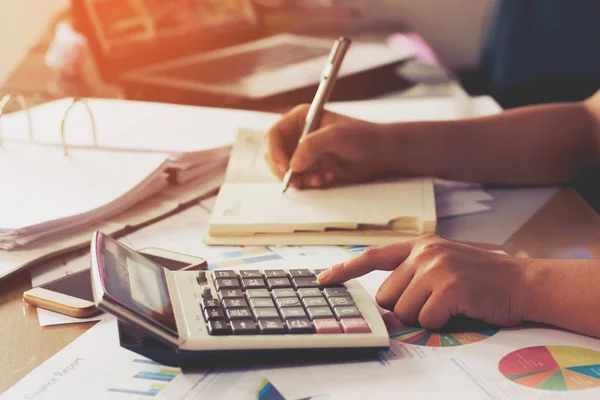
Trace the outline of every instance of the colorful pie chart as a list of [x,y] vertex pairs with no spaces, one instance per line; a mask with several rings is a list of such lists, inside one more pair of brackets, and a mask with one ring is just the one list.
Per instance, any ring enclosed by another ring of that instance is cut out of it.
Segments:
[[382,315],[389,333],[390,339],[400,342],[408,344],[432,347],[452,347],[470,344],[482,341],[496,334],[498,329],[487,329],[471,332],[449,332],[445,333],[431,332],[425,329],[417,327],[404,327],[392,312]]
[[559,391],[564,391],[586,389],[600,387],[600,351],[579,347],[554,345],[556,346],[539,346],[520,349],[512,352],[502,358],[499,364],[499,371],[507,378],[518,384],[532,388]]

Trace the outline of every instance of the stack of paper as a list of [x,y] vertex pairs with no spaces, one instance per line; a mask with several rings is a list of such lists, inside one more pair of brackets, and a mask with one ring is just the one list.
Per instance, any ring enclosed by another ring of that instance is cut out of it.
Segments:
[[365,183],[325,189],[291,190],[283,194],[281,184],[269,170],[262,155],[264,151],[263,133],[242,129],[234,146],[227,171],[225,183],[221,189],[210,221],[209,232],[206,242],[210,244],[310,244],[321,245],[378,244],[412,238],[421,234],[435,232],[436,216],[433,180],[428,178]]
[[[168,183],[183,184],[201,178],[208,180],[223,174],[237,130],[241,125],[264,128],[278,119],[277,114],[107,99],[91,99],[72,105],[72,99],[64,99],[33,107],[30,112],[33,129],[33,141],[29,135],[29,125],[24,111],[2,116],[2,130],[5,146],[0,151],[0,183],[3,194],[0,199],[0,249],[13,249],[44,238],[67,234],[118,214],[165,187]],[[65,113],[70,110],[64,124],[68,153],[64,156],[61,128]]]
[[165,155],[155,154],[110,152],[98,150],[73,149],[66,157],[60,148],[38,146],[30,144],[8,143],[0,151],[0,186],[2,193],[0,197],[0,249],[11,249],[59,233],[67,233],[122,212],[141,200],[163,189],[167,184],[166,166],[167,162]]

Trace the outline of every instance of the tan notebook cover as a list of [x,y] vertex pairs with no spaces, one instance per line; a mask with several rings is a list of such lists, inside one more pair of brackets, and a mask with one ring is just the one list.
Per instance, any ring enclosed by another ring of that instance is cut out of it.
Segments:
[[282,185],[270,171],[264,158],[264,133],[246,130],[241,130],[233,148],[226,175],[225,182],[220,191],[211,218],[206,243],[225,245],[372,245],[413,238],[421,234],[435,231],[436,217],[433,179],[425,178],[372,182],[321,189],[299,190],[289,189],[284,195],[281,191]]

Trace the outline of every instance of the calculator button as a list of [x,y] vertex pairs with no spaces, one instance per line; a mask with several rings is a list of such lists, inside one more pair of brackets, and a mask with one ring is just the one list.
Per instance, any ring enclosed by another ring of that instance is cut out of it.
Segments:
[[311,307],[328,306],[328,304],[326,300],[322,297],[309,297],[304,299],[303,298],[302,302],[305,307]]
[[212,293],[210,287],[207,287],[207,286],[203,288],[201,296],[205,299],[212,299]]
[[222,320],[214,320],[208,322],[208,330],[210,335],[228,335],[230,332],[229,324],[226,321]]
[[229,298],[243,298],[243,292],[239,289],[224,289],[220,291],[220,295],[222,299]]
[[235,271],[217,270],[218,271],[213,271],[214,277],[217,278],[237,278]]
[[287,277],[287,275],[285,271],[283,270],[266,270],[265,269],[264,274],[267,278],[276,278]]
[[362,317],[362,316],[359,310],[354,306],[344,306],[342,307],[335,307],[334,310],[335,314],[338,319],[345,318],[357,318]]
[[287,320],[286,323],[288,329],[290,333],[295,334],[307,334],[314,333],[314,329],[310,321],[305,318],[300,319],[295,319]]
[[354,305],[354,303],[351,297],[347,296],[345,297],[330,297],[328,300],[329,302],[332,307],[341,306],[350,306]]
[[222,310],[219,308],[212,308],[204,310],[204,316],[206,320],[207,321],[216,320],[220,319],[220,320],[224,319],[224,315]]
[[311,307],[307,309],[307,312],[311,320],[319,319],[324,318],[334,318],[334,314],[333,313],[329,307]]
[[252,298],[271,298],[269,291],[266,289],[246,289],[246,294],[249,299]]
[[306,318],[306,314],[303,308],[301,307],[288,307],[286,308],[282,308],[280,309],[281,315],[284,320],[287,320],[299,318]]
[[218,299],[204,299],[202,302],[202,306],[205,308],[220,308],[220,305]]
[[295,289],[306,288],[316,288],[320,285],[315,277],[298,277],[292,279],[292,283],[293,283]]
[[290,276],[295,277],[314,277],[313,273],[307,269],[296,269],[292,270],[289,270],[289,272]]
[[370,333],[371,331],[366,321],[362,318],[343,318],[340,322],[345,333]]
[[262,334],[286,334],[286,327],[281,320],[270,320],[267,319],[258,321],[259,328]]
[[273,297],[277,299],[279,298],[283,298],[290,297],[297,298],[296,292],[292,289],[288,289],[275,289],[272,291],[273,295]]
[[242,279],[242,284],[245,289],[254,288],[264,288],[266,287],[264,281],[261,277],[257,278],[246,278]]
[[238,272],[241,278],[261,278],[262,276],[261,272],[257,270],[240,270]]
[[342,333],[342,329],[339,324],[337,320],[332,318],[326,319],[318,319],[312,322],[317,334],[331,334]]
[[322,297],[321,291],[317,288],[303,288],[298,290],[298,294],[301,299],[303,299],[309,297]]
[[271,290],[281,288],[292,288],[292,286],[288,278],[286,277],[282,277],[284,278],[267,278],[267,285],[270,291]]
[[285,307],[297,307],[302,305],[297,297],[295,298],[290,297],[288,298],[280,298],[276,299],[277,306],[280,308]]
[[231,321],[231,325],[232,331],[234,335],[246,335],[257,334],[258,330],[254,321],[252,320],[235,320]]
[[279,315],[278,311],[274,308],[255,308],[257,309],[253,309],[253,311],[254,315],[257,320],[266,319],[278,319]]
[[268,298],[251,298],[249,301],[250,306],[253,308],[274,308],[275,306],[272,299]]
[[219,291],[223,289],[239,289],[240,285],[237,279],[238,278],[220,278],[215,280],[216,289]]
[[321,273],[325,271],[327,271],[327,269],[315,269],[314,272],[317,277],[320,273]]
[[237,298],[233,299],[224,299],[223,302],[223,306],[227,308],[245,308],[249,307],[245,299],[241,298]]
[[338,287],[328,287],[323,290],[323,292],[327,298],[332,297],[349,296],[349,294],[346,288],[342,286]]
[[229,320],[236,320],[243,319],[247,320],[252,318],[252,314],[248,308],[235,308],[231,309],[226,309],[227,316]]

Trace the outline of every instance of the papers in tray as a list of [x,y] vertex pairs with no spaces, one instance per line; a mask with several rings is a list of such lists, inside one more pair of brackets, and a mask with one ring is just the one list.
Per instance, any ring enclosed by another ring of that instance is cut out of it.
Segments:
[[378,244],[412,238],[424,233],[435,232],[436,222],[435,198],[433,180],[428,178],[389,181],[359,184],[325,189],[314,189],[281,193],[281,184],[269,170],[263,156],[264,146],[262,133],[248,130],[241,130],[234,146],[227,171],[225,183],[220,191],[211,217],[208,236],[205,242],[212,244],[250,245],[261,244],[307,244],[321,245]]

